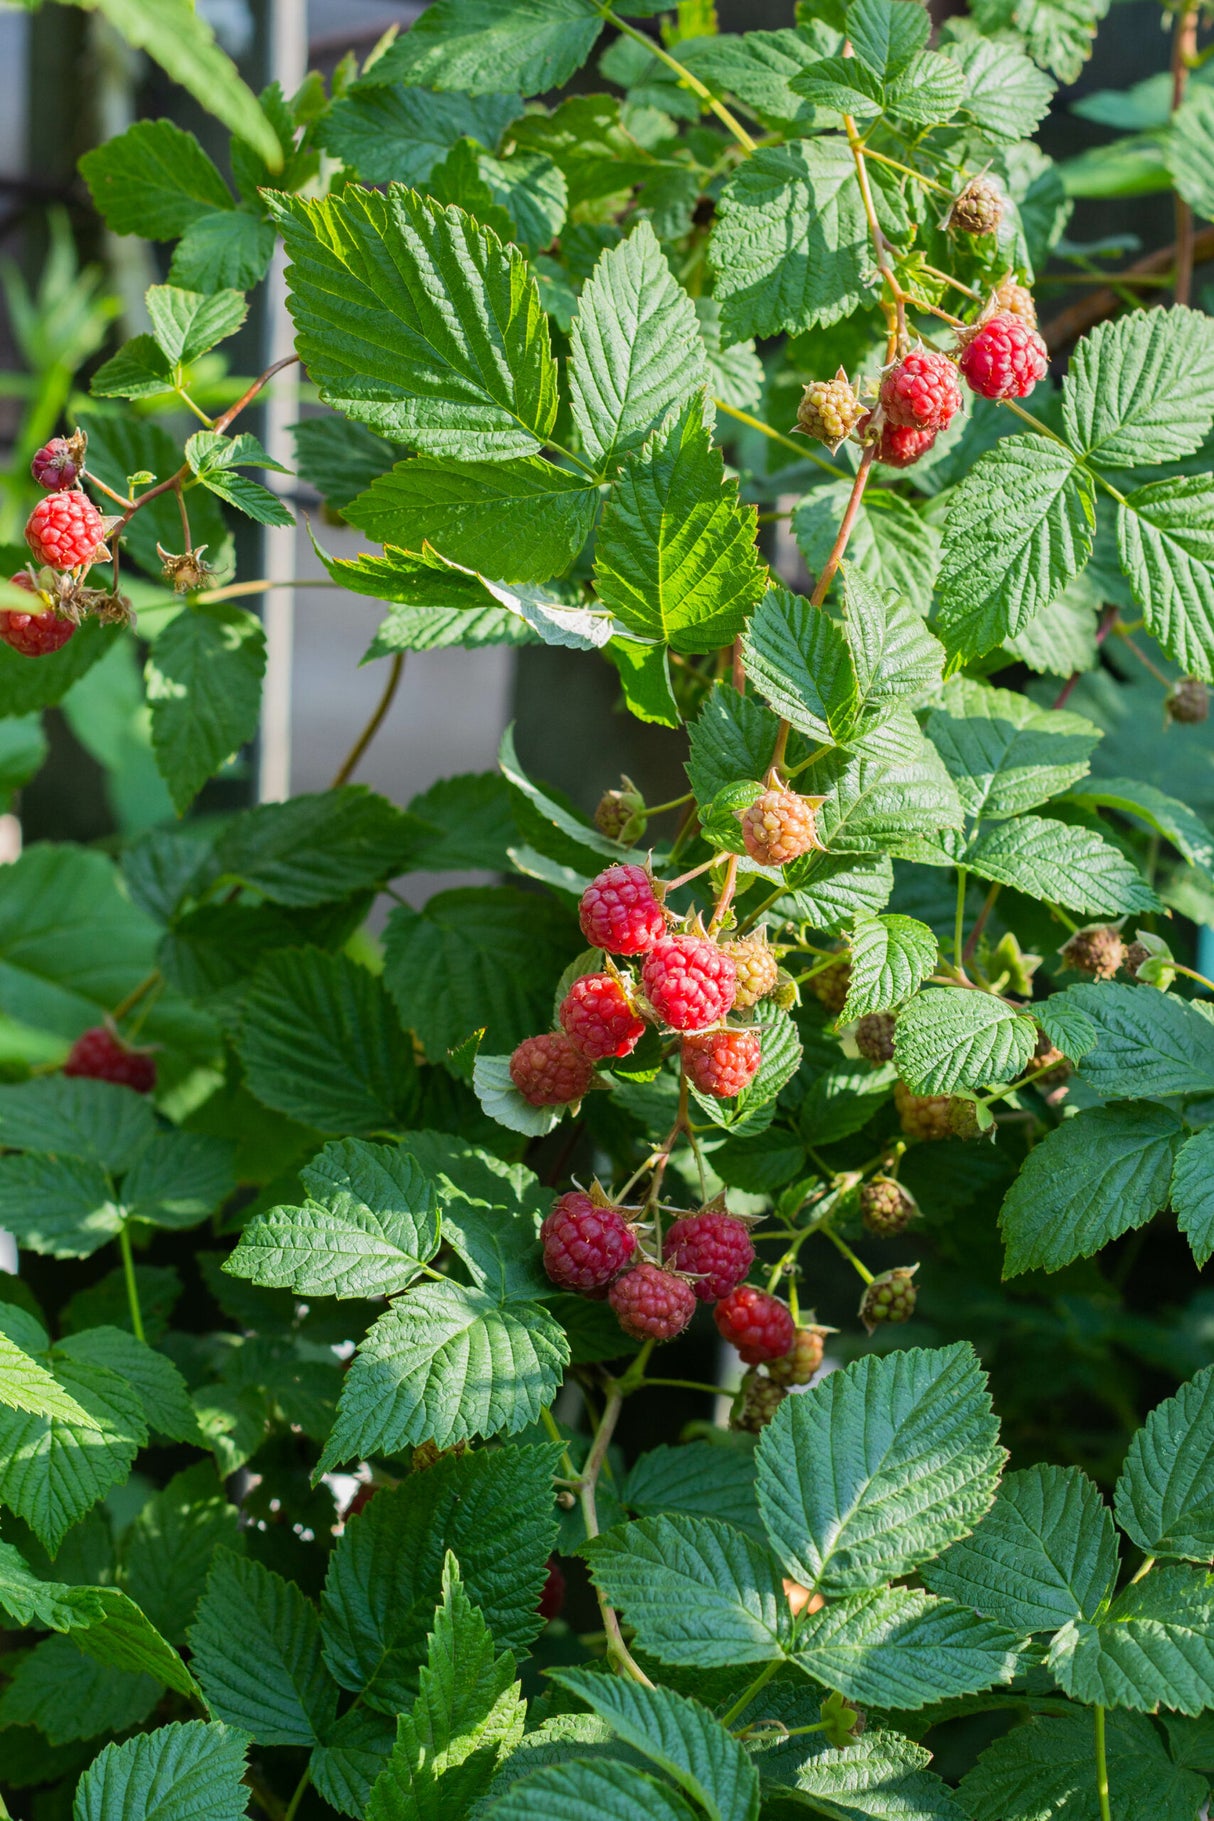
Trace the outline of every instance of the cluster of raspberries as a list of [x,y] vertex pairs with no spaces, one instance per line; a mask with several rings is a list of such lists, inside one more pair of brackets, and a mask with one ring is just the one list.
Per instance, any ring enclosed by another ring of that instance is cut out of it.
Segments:
[[[544,1266],[551,1281],[562,1289],[609,1302],[624,1332],[636,1340],[668,1341],[687,1328],[698,1302],[713,1304],[716,1326],[750,1367],[765,1362],[786,1362],[789,1373],[800,1373],[806,1364],[794,1319],[785,1303],[744,1281],[756,1256],[747,1225],[717,1203],[674,1219],[662,1238],[660,1263],[642,1253],[637,1211],[614,1205],[597,1187],[590,1193],[575,1189],[559,1197],[541,1226]],[[786,1383],[807,1382],[820,1359],[820,1349],[805,1378],[788,1377]]]
[[[38,450],[30,467],[34,478],[47,491],[34,508],[24,529],[34,564],[60,572],[83,570],[107,556],[107,522],[78,483],[84,460],[84,437],[78,432],[71,438],[56,438]],[[14,609],[0,612],[0,640],[24,656],[47,656],[62,648],[77,630],[75,621],[56,612],[53,601],[28,571],[18,571],[9,581],[32,597],[29,611]]]
[[609,866],[585,889],[580,906],[580,926],[589,944],[614,956],[642,957],[639,982],[609,961],[607,970],[575,978],[558,1009],[558,1030],[525,1039],[510,1056],[510,1076],[516,1088],[532,1106],[557,1106],[579,1102],[592,1083],[597,1063],[629,1055],[651,1022],[681,1036],[682,1067],[697,1090],[715,1098],[732,1099],[754,1079],[761,1061],[761,1037],[756,1027],[726,1025],[725,1020],[734,1009],[747,1009],[778,984],[774,960],[761,942],[721,944],[694,930],[680,932],[671,926],[647,869],[634,863]]

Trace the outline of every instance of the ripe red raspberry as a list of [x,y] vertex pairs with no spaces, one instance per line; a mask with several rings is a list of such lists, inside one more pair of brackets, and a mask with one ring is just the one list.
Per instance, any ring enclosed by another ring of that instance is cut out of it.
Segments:
[[633,1050],[645,1030],[645,1024],[633,1008],[623,985],[611,975],[603,973],[582,976],[575,980],[559,1008],[558,1019],[563,1030],[586,1056],[593,1060],[625,1056]]
[[779,984],[779,965],[764,936],[751,936],[722,944],[722,950],[734,964],[736,977],[735,1008],[748,1009],[773,992]]
[[753,1029],[721,1029],[685,1038],[681,1047],[683,1068],[694,1086],[702,1093],[720,1100],[732,1099],[751,1083],[758,1071],[761,1060],[761,1040],[759,1032]]
[[[34,657],[50,654],[62,648],[77,629],[73,622],[48,609],[33,612],[9,611],[0,612],[0,640],[22,655]],[[36,586],[28,574],[22,570],[10,578],[12,584],[32,594],[37,594]]]
[[673,1029],[686,1032],[701,1032],[723,1019],[733,1006],[736,994],[736,975],[733,963],[718,945],[705,938],[688,935],[671,935],[657,943],[646,958],[641,975],[645,994],[658,1016]]
[[84,435],[78,431],[72,438],[55,437],[37,451],[31,463],[31,473],[36,482],[46,490],[57,491],[74,487],[83,469],[84,457]]
[[565,1290],[582,1291],[597,1289],[610,1282],[627,1263],[637,1248],[636,1234],[617,1207],[597,1205],[590,1195],[574,1190],[560,1197],[544,1220],[540,1229],[545,1269],[550,1279]]
[[796,429],[821,442],[833,451],[849,436],[865,413],[841,366],[834,379],[814,381],[806,385],[797,414]]
[[854,1033],[855,1042],[860,1054],[878,1066],[893,1060],[896,1023],[893,1013],[885,1011],[865,1015],[858,1020]]
[[1017,317],[1034,329],[1037,325],[1037,315],[1032,292],[1009,274],[996,288],[995,299],[1001,311]]
[[889,423],[938,434],[946,428],[963,401],[955,364],[944,354],[923,347],[912,350],[886,374],[881,384],[880,399]]
[[747,1366],[780,1359],[793,1346],[796,1330],[789,1308],[774,1297],[748,1284],[741,1284],[715,1306],[714,1319],[723,1338],[734,1346]]
[[62,571],[88,564],[106,555],[105,526],[101,515],[89,497],[80,490],[47,493],[35,506],[25,527],[25,536],[36,562]]
[[1048,370],[1048,350],[1038,332],[1019,317],[1008,313],[1000,313],[992,317],[969,338],[960,357],[960,368],[972,390],[989,399],[1021,398],[1029,395]]
[[742,837],[748,855],[758,864],[777,868],[813,849],[824,850],[816,829],[816,812],[821,800],[802,796],[778,786],[765,790],[740,816]]
[[917,1299],[917,1288],[912,1279],[918,1265],[908,1267],[898,1267],[877,1277],[866,1287],[860,1303],[859,1316],[870,1334],[880,1325],[902,1323],[910,1320],[914,1313]]
[[696,1297],[692,1286],[684,1279],[645,1260],[616,1279],[609,1293],[609,1301],[623,1331],[634,1339],[664,1341],[674,1338],[688,1326],[696,1307]]
[[87,1030],[76,1039],[64,1064],[63,1073],[68,1076],[91,1078],[129,1087],[140,1093],[150,1093],[156,1082],[156,1062],[149,1053],[128,1048],[106,1025]]
[[566,1592],[566,1580],[556,1556],[549,1557],[547,1578],[538,1603],[538,1610],[541,1617],[547,1622],[559,1616],[563,1606]]
[[778,1359],[768,1363],[768,1376],[782,1386],[808,1385],[823,1362],[826,1334],[832,1331],[815,1325],[810,1328],[797,1329],[790,1349]]
[[886,422],[883,426],[877,443],[876,459],[883,464],[900,469],[908,468],[918,462],[934,445],[937,432],[919,430],[909,426],[897,425]]
[[754,1259],[754,1248],[745,1223],[717,1209],[707,1209],[699,1213],[675,1219],[665,1235],[663,1254],[668,1265],[692,1278],[695,1297],[702,1302],[714,1302],[727,1295],[744,1279]]
[[895,1180],[878,1175],[862,1187],[859,1196],[862,1221],[868,1232],[879,1238],[893,1238],[904,1230],[918,1211],[914,1198]]
[[535,1106],[557,1106],[580,1100],[592,1081],[594,1074],[593,1064],[564,1032],[538,1035],[524,1040],[514,1051],[510,1059],[509,1070],[514,1085],[528,1102]]
[[647,869],[637,864],[622,864],[608,867],[594,879],[583,894],[580,905],[580,925],[583,933],[590,945],[614,953],[632,955],[652,949],[665,933],[666,922]]

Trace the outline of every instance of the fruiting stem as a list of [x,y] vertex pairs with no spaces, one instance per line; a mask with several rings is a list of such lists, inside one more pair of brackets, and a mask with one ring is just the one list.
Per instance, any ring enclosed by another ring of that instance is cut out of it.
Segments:
[[1059,1066],[1056,1060],[1044,1064],[1032,1072],[985,1095],[976,1098],[976,1104],[986,1106],[994,1104],[1016,1091],[1031,1084],[1042,1076],[1050,1073]]
[[863,450],[858,468],[855,474],[851,492],[836,539],[811,596],[811,604],[819,607],[823,604],[830,585],[842,559],[859,514],[865,490],[876,454],[876,444],[870,444]]
[[176,395],[187,408],[208,430],[213,427],[211,418],[200,408],[183,387],[174,388]]
[[651,818],[683,806],[694,801],[694,793],[690,792],[668,802],[655,806],[646,806],[643,813],[646,819]]
[[1172,687],[1171,681],[1158,667],[1134,642],[1128,635],[1122,634],[1122,643],[1136,658],[1164,687],[1170,691]]
[[181,522],[184,542],[183,550],[188,553],[192,548],[192,537],[184,493],[179,479],[173,489],[177,500]]
[[716,1397],[722,1395],[723,1389],[720,1385],[710,1385],[699,1381],[671,1378],[646,1378],[644,1388],[678,1388],[703,1393]]
[[905,174],[926,188],[937,192],[952,201],[952,192],[936,180],[930,178],[914,168],[873,149],[864,143],[863,150],[865,158],[872,158]]
[[132,508],[137,504],[129,498],[120,494],[109,487],[88,469],[84,467],[81,471],[80,477],[83,482],[87,482],[90,487],[103,494],[112,501],[125,509]]
[[330,788],[337,788],[345,784],[353,774],[389,712],[402,676],[404,665],[405,652],[398,652],[393,658],[387,684],[370,718],[332,781]]
[[562,1451],[561,1463],[569,1484],[574,1487],[579,1487],[579,1480],[576,1469],[568,1448],[553,1417],[549,1406],[542,1406],[541,1411],[541,1420],[551,1440],[559,1445]]
[[[982,302],[982,294],[976,289],[925,262],[918,268],[928,275],[934,277],[966,295],[976,301]],[[866,156],[877,156],[871,150],[867,150]]]
[[118,1236],[133,1332],[137,1341],[144,1342],[146,1337],[143,1322],[128,1223],[124,1220],[119,1230]]
[[[1172,84],[1172,114],[1176,113],[1183,101],[1190,68],[1196,53],[1197,35],[1197,11],[1190,8],[1177,12],[1173,36],[1171,64]],[[1176,261],[1174,295],[1177,304],[1189,305],[1191,297],[1194,260],[1194,226],[1192,210],[1179,194],[1174,193],[1174,213],[1176,237]]]
[[116,1023],[129,1014],[134,1007],[161,979],[160,969],[155,968],[113,1008],[110,1017]]
[[213,427],[216,433],[223,434],[235,419],[277,373],[300,360],[299,354],[292,353],[275,362],[256,379],[233,405],[214,422]]
[[1168,964],[1177,973],[1193,980],[1204,986],[1214,994],[1214,982],[1195,970],[1174,961]]
[[[906,330],[904,294],[889,259],[887,244],[877,218],[866,166],[866,150],[853,118],[845,113],[842,118],[855,165],[862,200],[877,263],[893,302],[893,322],[891,326],[891,344],[887,358],[892,359],[899,343],[905,338]],[[845,41],[843,52],[844,57],[853,55],[851,44]]]
[[294,1821],[304,1795],[310,1784],[311,1778],[311,1769],[309,1764],[304,1770],[289,1801],[284,1817],[284,1821]]
[[1094,1709],[1096,1772],[1096,1783],[1101,1821],[1111,1821],[1111,1816],[1106,1748],[1105,1708],[1098,1704]]
[[726,866],[725,875],[715,909],[709,925],[708,933],[710,937],[717,933],[727,913],[736,888],[739,856],[735,854],[730,854]]
[[784,1658],[778,1658],[766,1664],[761,1672],[745,1689],[721,1718],[721,1725],[728,1727],[744,1712],[754,1698],[772,1679],[783,1664]]
[[652,55],[669,68],[718,118],[746,153],[751,154],[757,149],[755,141],[727,107],[714,96],[708,88],[683,65],[667,52],[662,45],[623,21],[607,5],[599,8],[603,18],[627,36],[639,43]]
[[836,1248],[852,1265],[867,1287],[875,1282],[874,1274],[867,1269],[851,1249],[834,1231],[828,1224],[814,1230],[824,1234]]
[[[599,1535],[595,1489],[623,1404],[623,1394],[618,1387],[613,1387],[603,1410],[579,1484],[579,1502],[588,1539]],[[646,1687],[654,1686],[631,1655],[623,1638],[617,1614],[596,1584],[596,1593],[608,1645],[608,1656],[633,1679]]]
[[260,594],[277,588],[296,589],[310,587],[327,587],[333,585],[332,578],[327,575],[322,577],[296,577],[286,581],[264,578],[229,584],[221,587],[192,594],[191,598],[197,604],[216,604],[227,600]]
[[977,916],[969,936],[964,945],[961,958],[963,964],[970,959],[975,949],[1001,891],[1002,887],[1001,883],[995,883],[991,887]]
[[718,857],[715,853],[711,858],[666,884],[666,891],[669,892],[679,888],[710,870],[718,861]]
[[968,872],[966,868],[960,866],[957,870],[957,889],[955,914],[953,948],[954,962],[959,970],[964,971],[964,925]]

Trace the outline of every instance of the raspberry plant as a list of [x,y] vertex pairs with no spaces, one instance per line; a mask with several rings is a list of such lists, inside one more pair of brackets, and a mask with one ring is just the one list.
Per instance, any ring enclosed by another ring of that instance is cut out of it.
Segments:
[[[292,95],[247,93],[190,8],[109,10],[232,130],[231,179],[173,122],[140,120],[80,164],[107,227],[167,249],[142,332],[107,353],[60,424],[42,423],[0,597],[4,789],[28,783],[46,750],[38,715],[59,703],[84,742],[125,690],[172,809],[102,846],[34,842],[0,876],[0,1223],[19,1243],[22,1270],[0,1283],[0,1604],[16,1636],[2,1663],[0,1781],[20,1815],[95,1821],[298,1821],[335,1813],[369,1821],[775,1821],[798,1813],[892,1821],[1198,1821],[1214,1774],[1214,1378],[1199,1271],[1214,1252],[1214,985],[1194,965],[1196,928],[1214,926],[1206,686],[1214,677],[1214,327],[1191,303],[1197,215],[1214,216],[1214,125],[1191,11],[1176,12],[1170,105],[1124,153],[1174,184],[1176,241],[1051,320],[1035,299],[1109,251],[1071,241],[1061,174],[1029,136],[1084,60],[1103,5],[982,1],[935,32],[919,0],[801,0],[780,30],[720,34],[711,4],[548,0],[435,0],[415,26]],[[232,521],[294,522],[246,414],[275,375],[232,376],[223,351],[281,245],[300,361],[319,406],[296,430],[296,471],[368,546],[321,562],[336,585],[388,608],[366,658],[387,670],[377,714],[328,792],[190,817],[202,791],[256,733],[265,648],[254,577],[234,573]],[[661,804],[581,751],[584,805],[532,774],[506,732],[496,773],[450,778],[402,807],[350,780],[414,650],[547,643],[614,670],[622,709],[665,738],[690,788]],[[500,882],[391,905],[381,938],[367,918],[401,875],[478,868]],[[788,525],[806,575],[775,559],[774,522]]]

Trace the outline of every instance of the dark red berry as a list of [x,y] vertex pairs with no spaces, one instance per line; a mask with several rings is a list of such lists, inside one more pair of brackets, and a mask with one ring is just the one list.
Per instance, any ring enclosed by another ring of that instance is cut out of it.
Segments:
[[108,1026],[92,1027],[80,1035],[72,1046],[63,1069],[64,1075],[102,1080],[131,1088],[140,1093],[148,1093],[153,1089],[156,1079],[156,1062],[149,1052],[129,1048]]
[[74,487],[83,469],[84,453],[82,433],[78,432],[72,439],[59,437],[53,438],[36,452],[31,463],[31,472],[35,481],[46,490],[56,491]]
[[684,1038],[681,1048],[683,1068],[693,1084],[700,1092],[717,1099],[732,1099],[752,1082],[761,1065],[761,1038],[758,1029],[719,1029]]
[[663,1249],[666,1263],[693,1279],[694,1294],[701,1302],[714,1302],[727,1295],[744,1279],[754,1259],[754,1248],[745,1223],[719,1210],[707,1210],[674,1220],[666,1234]]
[[725,1017],[733,1005],[736,993],[736,975],[733,962],[712,940],[689,935],[667,936],[653,946],[644,963],[642,975],[645,994],[658,1016],[673,1029],[686,1032],[701,1032]]
[[575,980],[560,1006],[558,1017],[561,1027],[587,1057],[596,1060],[627,1055],[634,1049],[645,1029],[645,1024],[635,1011],[621,982],[609,973],[582,976]]
[[[77,629],[73,622],[60,616],[49,607],[35,612],[10,611],[0,612],[0,640],[22,655],[34,657],[51,654],[64,646]],[[27,572],[21,571],[9,578],[12,584],[34,596],[38,593],[35,583]]]
[[538,1603],[539,1615],[547,1622],[559,1616],[563,1606],[566,1592],[566,1579],[557,1559],[555,1556],[549,1558],[547,1578]]
[[609,1293],[609,1301],[623,1331],[634,1339],[664,1341],[672,1339],[687,1327],[697,1306],[693,1287],[684,1279],[647,1261],[617,1277]]
[[560,1197],[544,1220],[540,1229],[545,1269],[551,1281],[565,1289],[582,1292],[597,1289],[609,1283],[628,1262],[636,1250],[636,1235],[618,1208],[598,1205],[588,1194],[574,1190]]
[[509,1070],[514,1085],[527,1101],[534,1106],[553,1106],[571,1103],[581,1099],[594,1077],[593,1064],[567,1035],[563,1032],[538,1035],[524,1040],[510,1057]]
[[580,925],[586,940],[593,946],[617,954],[632,955],[650,950],[665,934],[666,919],[654,891],[652,878],[644,867],[634,864],[619,864],[607,868],[595,878],[583,893],[580,905]]
[[794,1342],[796,1331],[792,1316],[786,1305],[754,1286],[741,1284],[715,1306],[714,1319],[723,1338],[734,1346],[746,1364],[754,1365],[779,1359],[788,1353]]

